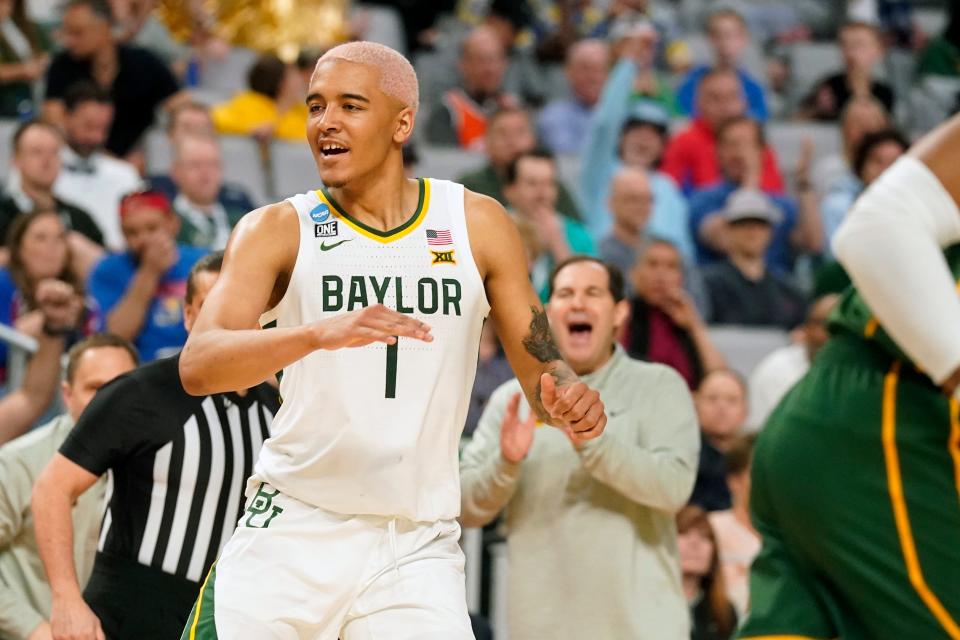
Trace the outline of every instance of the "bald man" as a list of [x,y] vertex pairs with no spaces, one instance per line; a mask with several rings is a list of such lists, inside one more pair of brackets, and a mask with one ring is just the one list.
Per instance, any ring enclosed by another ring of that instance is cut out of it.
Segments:
[[[587,387],[561,357],[543,308],[528,280],[523,242],[501,205],[449,181],[405,178],[401,148],[412,136],[418,107],[418,82],[410,62],[391,49],[374,43],[354,42],[332,48],[318,62],[309,87],[307,137],[324,187],[257,210],[240,221],[229,242],[220,279],[208,298],[180,358],[180,374],[186,390],[199,395],[255,384],[283,369],[281,406],[247,487],[247,510],[203,587],[182,638],[357,640],[372,638],[458,640],[473,638],[466,608],[462,552],[458,546],[460,497],[458,443],[469,403],[481,327],[488,312],[529,403],[542,421],[562,429],[582,447],[602,434],[607,420],[598,392]],[[277,324],[268,331],[250,329],[258,320]]]
[[585,39],[575,43],[568,51],[565,67],[565,73],[571,95],[550,102],[541,112],[538,122],[538,130],[544,145],[556,154],[570,154],[580,152],[586,139],[592,115],[606,80],[610,63],[610,50],[606,42],[598,39]]
[[648,239],[646,228],[653,210],[653,195],[649,180],[645,171],[638,168],[626,167],[619,170],[611,180],[610,194],[608,205],[612,214],[613,224],[609,232],[598,244],[598,253],[603,260],[617,267],[623,273],[629,273],[633,266],[638,252]]

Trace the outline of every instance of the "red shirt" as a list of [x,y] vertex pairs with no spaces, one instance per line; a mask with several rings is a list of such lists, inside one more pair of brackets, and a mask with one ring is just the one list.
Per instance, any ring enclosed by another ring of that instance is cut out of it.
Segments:
[[[722,179],[716,156],[716,141],[714,133],[703,120],[695,119],[688,127],[674,136],[668,143],[660,169],[672,177],[687,195],[693,190],[716,183]],[[763,152],[763,162],[760,187],[764,192],[781,193],[786,190],[773,150],[766,145]]]

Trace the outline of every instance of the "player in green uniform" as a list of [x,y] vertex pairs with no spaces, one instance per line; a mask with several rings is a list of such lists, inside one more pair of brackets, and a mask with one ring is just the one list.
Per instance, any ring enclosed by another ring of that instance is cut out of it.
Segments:
[[764,545],[751,570],[751,608],[738,636],[755,640],[960,638],[960,424],[956,388],[960,373],[960,299],[956,289],[960,271],[960,172],[947,150],[960,148],[960,116],[924,139],[873,186],[856,206],[834,246],[857,286],[847,292],[830,318],[831,336],[802,380],[788,394],[770,418],[759,439],[753,465],[751,508],[754,522]]

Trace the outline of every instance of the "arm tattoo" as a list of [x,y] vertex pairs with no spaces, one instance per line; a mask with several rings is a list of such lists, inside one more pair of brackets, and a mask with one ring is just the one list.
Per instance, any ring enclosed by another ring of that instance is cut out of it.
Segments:
[[561,356],[552,336],[546,314],[542,307],[531,306],[532,317],[528,335],[523,339],[522,343],[528,353],[542,363],[546,363],[557,360],[562,360]]

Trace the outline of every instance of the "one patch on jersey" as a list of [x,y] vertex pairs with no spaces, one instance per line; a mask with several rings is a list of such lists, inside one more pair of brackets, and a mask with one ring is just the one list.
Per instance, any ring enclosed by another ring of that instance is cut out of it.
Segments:
[[319,238],[334,237],[338,235],[338,221],[332,220],[327,222],[315,224],[315,237]]
[[440,264],[457,264],[454,256],[455,250],[441,251],[429,250],[433,257],[432,265]]
[[329,206],[325,203],[321,202],[309,212],[311,220],[317,223],[322,223],[327,221],[331,214]]

